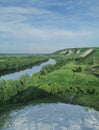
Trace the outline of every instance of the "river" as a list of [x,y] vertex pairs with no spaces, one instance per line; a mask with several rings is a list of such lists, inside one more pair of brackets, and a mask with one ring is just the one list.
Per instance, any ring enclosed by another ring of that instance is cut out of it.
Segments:
[[18,80],[20,76],[26,74],[26,73],[30,75],[31,76],[37,72],[39,72],[45,65],[50,64],[56,64],[56,61],[54,59],[50,59],[46,62],[42,63],[39,65],[33,66],[32,68],[28,68],[24,70],[21,70],[21,71],[8,74],[5,75],[0,77],[0,79],[9,80],[9,79]]
[[[0,118],[3,119],[2,124],[2,128],[0,128],[0,130],[99,130],[99,112],[89,108],[83,107],[77,105],[73,105],[61,103],[40,103],[42,104],[30,105],[20,108],[16,108],[16,110],[11,110],[10,112],[6,112],[3,114],[2,114]],[[50,60],[37,66],[34,66],[31,68],[10,74],[4,75],[6,76],[1,76],[1,79],[6,79],[4,80],[13,79],[17,80],[20,76],[25,74],[26,73],[30,75],[32,75],[37,72],[39,72],[42,68],[44,66],[48,64],[53,64],[57,63],[52,59],[48,59]]]
[[76,105],[72,105],[61,103],[40,103],[42,104],[33,105],[29,105],[20,109],[14,110],[11,111],[4,120],[4,124],[1,130],[99,130],[99,112],[95,111],[94,109],[90,109],[85,107],[83,107]]

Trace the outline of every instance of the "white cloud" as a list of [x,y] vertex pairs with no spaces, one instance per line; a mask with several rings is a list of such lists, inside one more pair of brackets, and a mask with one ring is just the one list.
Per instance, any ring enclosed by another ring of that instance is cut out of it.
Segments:
[[9,21],[13,23],[14,21],[19,22],[24,21],[28,20],[26,21],[30,20],[31,16],[32,17],[36,18],[36,16],[40,16],[45,15],[43,16],[50,15],[50,12],[43,10],[44,9],[41,10],[37,8],[33,8],[29,7],[31,8],[19,7],[3,7],[1,8],[0,9],[0,17],[3,19],[0,19],[1,22],[9,22]]
[[[9,25],[2,24],[1,32],[2,31],[6,33],[8,32],[10,35],[11,36],[10,37],[18,39],[18,38],[21,39],[36,39],[40,40],[45,41],[52,39],[59,38],[63,39],[67,39],[71,38],[69,39],[80,37],[78,38],[83,37],[87,37],[91,35],[92,34],[93,34],[92,32],[84,31],[74,31],[58,29],[54,30],[56,29],[44,29],[38,28],[40,29],[24,24],[7,24]],[[9,35],[4,36],[7,37],[9,36]]]
[[[7,46],[10,53],[10,51],[17,52],[21,51],[26,52],[24,51],[30,52],[35,51],[44,52],[48,52],[53,51],[57,49],[62,49],[67,47],[94,46],[98,46],[97,40],[98,41],[99,41],[98,34],[99,34],[98,13],[98,8],[93,8],[97,6],[95,4],[91,5],[89,1],[88,2],[80,0],[79,1],[78,3],[74,4],[74,0],[70,0],[69,2],[64,1],[66,0],[61,1],[57,1],[47,0],[48,1],[42,0],[44,1],[38,0],[30,0],[22,4],[25,6],[18,5],[16,6],[12,5],[6,6],[1,6],[0,9],[0,46],[6,53],[6,48]],[[51,10],[50,6],[52,9],[54,5],[56,9],[55,11]],[[20,1],[18,1],[14,0],[15,3]],[[86,11],[86,7],[88,7],[87,9]],[[23,48],[22,46],[24,46],[24,50]],[[79,7],[76,9],[74,8]],[[84,7],[84,9],[81,8]]]
[[[58,29],[57,30],[53,29],[48,30],[46,29],[38,29],[25,24],[17,24],[19,25],[11,24],[7,25],[9,26],[2,25],[2,31],[4,30],[5,32],[0,36],[0,38],[2,41],[2,43],[0,45],[3,44],[2,46],[3,50],[6,50],[6,47],[8,47],[10,51],[17,52],[33,52],[37,53],[38,51],[41,52],[45,52],[45,53],[54,51],[60,49],[62,49],[68,47],[75,47],[86,46],[90,44],[96,39],[94,38],[98,38],[97,32],[80,31],[77,32],[77,31],[62,30]],[[5,30],[7,29],[8,33]],[[7,33],[7,35],[5,34]],[[10,46],[11,44],[11,48]],[[5,44],[6,43],[8,44]],[[13,48],[15,49],[12,49]]]

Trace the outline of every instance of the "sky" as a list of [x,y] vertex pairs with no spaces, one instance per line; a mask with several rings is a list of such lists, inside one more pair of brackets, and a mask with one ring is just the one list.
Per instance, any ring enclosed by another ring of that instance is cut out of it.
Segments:
[[68,48],[92,47],[99,47],[99,0],[0,0],[0,53],[51,53],[57,50]]

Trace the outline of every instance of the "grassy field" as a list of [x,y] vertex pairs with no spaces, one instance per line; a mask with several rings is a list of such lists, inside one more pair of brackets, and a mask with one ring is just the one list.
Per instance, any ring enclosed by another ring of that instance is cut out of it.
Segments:
[[[32,85],[35,86],[39,87],[39,88],[44,90],[48,92],[58,96],[64,99],[68,102],[76,104],[80,104],[81,105],[93,107],[99,110],[99,78],[93,75],[85,73],[84,71],[77,73],[76,71],[75,74],[72,70],[72,67],[76,64],[74,64],[70,62],[70,65],[68,62],[68,64],[63,66],[59,69],[47,74],[42,76],[38,79],[36,79],[34,78]],[[82,66],[84,70],[85,67],[86,66]]]
[[62,101],[68,103],[77,104],[94,108],[99,111],[99,48],[88,48],[80,49],[82,48],[78,49],[70,49],[66,50],[66,49],[56,52],[50,55],[49,54],[49,58],[53,58],[57,61],[56,65],[48,65],[44,67],[43,68],[39,73],[37,73],[31,77],[27,74],[20,77],[20,79],[16,81],[11,80],[9,81],[0,81],[0,85],[2,86],[0,92],[0,103],[1,105],[12,104],[25,103],[37,100],[46,98],[48,99],[52,98],[52,97],[56,99],[57,97],[57,101]]

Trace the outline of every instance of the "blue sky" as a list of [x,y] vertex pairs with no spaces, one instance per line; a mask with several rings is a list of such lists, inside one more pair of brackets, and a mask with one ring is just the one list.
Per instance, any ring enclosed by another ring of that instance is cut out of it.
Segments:
[[68,48],[83,47],[99,47],[99,0],[0,0],[0,53],[50,53],[60,49]]

